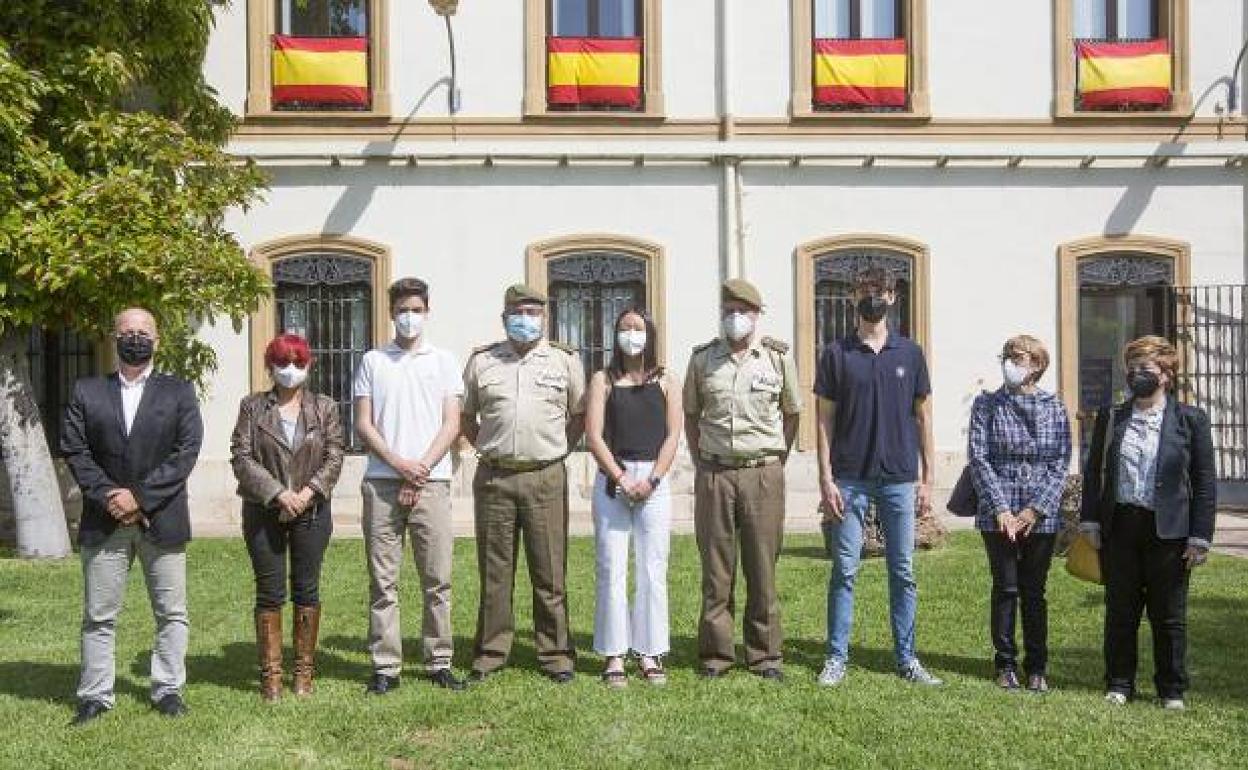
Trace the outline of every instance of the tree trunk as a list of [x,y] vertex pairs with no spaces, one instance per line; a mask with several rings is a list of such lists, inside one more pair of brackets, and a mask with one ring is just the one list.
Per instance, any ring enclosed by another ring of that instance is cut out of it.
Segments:
[[15,519],[18,553],[21,558],[66,558],[71,551],[60,487],[46,439],[39,410],[32,393],[25,335],[10,327],[0,337],[0,454],[8,479]]

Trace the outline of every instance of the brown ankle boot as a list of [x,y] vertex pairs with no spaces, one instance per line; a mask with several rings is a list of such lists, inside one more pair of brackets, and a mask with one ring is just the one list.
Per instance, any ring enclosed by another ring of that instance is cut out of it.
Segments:
[[301,607],[296,605],[294,619],[294,638],[295,654],[294,675],[292,689],[296,696],[306,696],[312,693],[313,687],[315,654],[319,629],[320,606]]
[[263,700],[269,703],[278,700],[282,693],[282,610],[257,610],[255,614],[256,633],[260,675],[260,693]]

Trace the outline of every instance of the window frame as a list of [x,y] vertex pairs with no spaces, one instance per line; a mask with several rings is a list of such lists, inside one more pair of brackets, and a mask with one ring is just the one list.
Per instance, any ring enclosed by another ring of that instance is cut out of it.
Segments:
[[[930,372],[933,365],[930,350],[931,331],[930,288],[930,250],[925,243],[905,237],[881,234],[858,233],[820,238],[797,245],[794,254],[795,345],[799,384],[803,393],[813,393],[817,363],[814,347],[817,338],[815,313],[816,291],[816,261],[840,252],[866,249],[888,251],[911,260],[911,339],[924,350]],[[806,451],[816,448],[817,398],[813,396],[804,403],[799,432],[799,449]]]
[[641,26],[643,107],[641,111],[608,110],[600,111],[550,110],[547,99],[546,42],[549,25],[549,0],[525,0],[524,14],[525,36],[525,82],[522,109],[524,119],[599,122],[661,121],[666,117],[662,85],[662,0],[641,0],[643,17]]
[[1113,122],[1147,121],[1161,118],[1184,119],[1191,117],[1194,108],[1191,91],[1190,52],[1190,11],[1189,0],[1157,0],[1156,20],[1158,39],[1169,40],[1172,60],[1172,97],[1170,110],[1111,111],[1099,110],[1080,110],[1076,108],[1076,69],[1074,43],[1074,0],[1054,0],[1053,46],[1054,58],[1054,92],[1052,110],[1054,118],[1062,120]]
[[[370,262],[373,299],[372,333],[374,346],[379,347],[392,337],[391,322],[386,292],[391,282],[392,268],[392,251],[383,244],[351,236],[327,234],[292,236],[266,242],[253,247],[249,258],[271,279],[274,263],[286,258],[317,251],[335,251]],[[276,308],[274,296],[272,291],[260,300],[249,321],[250,348],[249,362],[251,393],[267,390],[271,387],[263,362],[265,348],[276,333]]]
[[545,289],[549,284],[549,261],[588,251],[616,252],[643,261],[646,269],[645,286],[646,305],[658,332],[656,343],[656,356],[660,365],[667,365],[667,351],[665,250],[659,244],[634,237],[609,234],[579,234],[548,239],[530,244],[526,249],[525,278],[527,284]]
[[369,110],[275,110],[272,106],[272,57],[270,39],[277,27],[275,0],[247,0],[248,91],[244,111],[246,119],[276,119],[284,121],[315,120],[372,120],[391,117],[391,96],[389,78],[389,0],[368,0],[369,80],[371,105]]
[[900,111],[877,112],[869,111],[835,111],[815,110],[813,98],[814,13],[812,0],[791,0],[791,80],[790,119],[795,122],[853,122],[898,121],[909,122],[928,121],[931,117],[928,65],[928,35],[927,0],[901,0],[899,6],[903,14],[902,27],[907,44],[908,58],[908,109]]
[[[1093,236],[1061,244],[1057,250],[1059,283],[1058,388],[1072,422],[1073,457],[1078,458],[1081,440],[1078,424],[1080,386],[1079,365],[1079,308],[1080,300],[1079,265],[1083,261],[1100,257],[1161,258],[1172,261],[1173,286],[1191,286],[1191,245],[1184,241],[1148,235]],[[1188,356],[1188,346],[1180,340],[1180,358],[1185,361]],[[1179,313],[1188,312],[1183,308],[1179,308]]]

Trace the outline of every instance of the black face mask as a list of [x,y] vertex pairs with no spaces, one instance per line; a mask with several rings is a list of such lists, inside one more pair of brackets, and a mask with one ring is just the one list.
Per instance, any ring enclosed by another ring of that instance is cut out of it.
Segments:
[[1146,398],[1153,396],[1160,386],[1160,379],[1158,374],[1148,370],[1134,370],[1128,373],[1127,382],[1129,388],[1135,397]]
[[154,340],[141,334],[131,333],[117,337],[116,346],[118,357],[125,364],[131,366],[145,365],[152,359],[154,351]]
[[886,300],[880,297],[872,296],[868,296],[861,299],[857,302],[857,312],[863,319],[870,323],[877,323],[887,315],[890,305]]

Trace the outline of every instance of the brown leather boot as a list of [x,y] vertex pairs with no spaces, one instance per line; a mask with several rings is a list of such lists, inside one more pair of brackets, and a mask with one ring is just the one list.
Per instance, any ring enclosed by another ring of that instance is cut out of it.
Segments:
[[294,636],[295,654],[294,675],[292,689],[296,696],[307,696],[313,693],[314,666],[321,609],[317,606],[296,606],[294,618]]
[[282,610],[256,610],[255,615],[256,634],[260,674],[260,695],[265,702],[273,702],[279,699],[282,693]]

